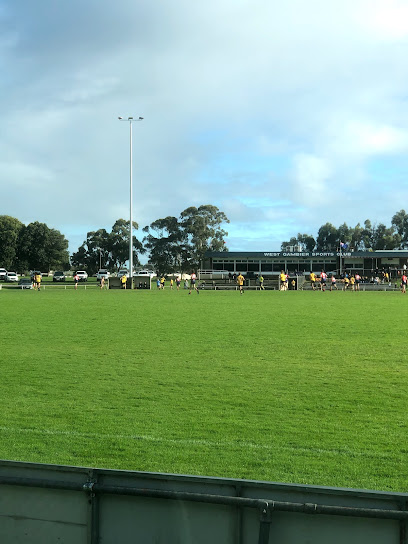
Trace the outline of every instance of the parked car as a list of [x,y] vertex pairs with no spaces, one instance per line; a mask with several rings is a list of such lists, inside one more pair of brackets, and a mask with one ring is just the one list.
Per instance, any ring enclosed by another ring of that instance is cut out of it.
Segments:
[[7,270],[4,268],[0,268],[0,280],[6,281],[5,280],[7,274]]
[[33,289],[33,284],[30,278],[21,278],[18,283],[18,286],[22,289]]
[[7,272],[5,280],[7,282],[17,282],[19,278],[16,272],[8,271],[10,272]]
[[63,271],[56,271],[53,276],[53,282],[60,282],[65,281],[66,278],[65,275]]
[[88,273],[87,275],[86,271],[80,270],[75,272],[79,279],[79,282],[86,282],[88,278]]
[[100,269],[97,274],[97,280],[99,280],[99,282],[102,278],[102,276],[105,280],[109,278],[110,274],[108,270],[106,269]]
[[128,276],[129,274],[128,270],[127,270],[124,269],[119,271],[117,277],[120,278],[125,275]]
[[153,278],[156,274],[149,270],[142,270],[136,273],[137,276],[147,276],[151,278]]

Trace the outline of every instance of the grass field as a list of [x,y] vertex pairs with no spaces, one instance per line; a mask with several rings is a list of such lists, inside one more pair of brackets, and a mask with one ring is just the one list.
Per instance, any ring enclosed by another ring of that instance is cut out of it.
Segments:
[[0,306],[2,310],[0,404],[0,458],[27,461],[244,478],[371,489],[408,491],[408,365],[406,333],[408,298],[396,293],[247,292],[243,297],[236,292],[203,292],[189,296],[186,291],[137,291],[63,290],[50,288],[40,292],[12,290],[0,290]]

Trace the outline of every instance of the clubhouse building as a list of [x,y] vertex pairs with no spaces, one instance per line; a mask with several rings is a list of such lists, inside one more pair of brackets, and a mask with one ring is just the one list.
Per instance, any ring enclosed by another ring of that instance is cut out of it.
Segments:
[[261,252],[206,252],[201,271],[202,275],[226,276],[240,273],[248,277],[254,277],[262,274],[265,277],[275,277],[283,270],[291,274],[306,275],[312,271],[319,274],[321,270],[334,274],[340,275],[346,271],[350,273],[358,273],[362,276],[371,278],[385,272],[389,273],[390,277],[398,277],[408,266],[408,250],[383,250],[379,251],[343,251],[313,252],[291,251]]

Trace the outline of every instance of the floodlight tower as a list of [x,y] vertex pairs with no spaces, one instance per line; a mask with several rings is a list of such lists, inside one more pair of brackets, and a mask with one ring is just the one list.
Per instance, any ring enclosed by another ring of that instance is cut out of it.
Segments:
[[133,287],[132,283],[133,273],[133,235],[132,231],[133,213],[132,209],[133,195],[133,188],[132,190],[133,182],[133,173],[132,140],[132,123],[135,122],[142,121],[144,117],[139,117],[135,120],[132,116],[125,119],[119,115],[118,120],[121,121],[125,121],[129,122],[130,132],[130,218],[129,241],[129,275],[131,284],[131,288]]

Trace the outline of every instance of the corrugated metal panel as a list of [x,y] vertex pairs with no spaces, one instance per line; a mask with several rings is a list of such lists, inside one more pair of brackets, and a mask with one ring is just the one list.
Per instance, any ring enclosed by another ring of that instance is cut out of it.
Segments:
[[301,544],[359,544],[367,542],[371,544],[405,544],[408,494],[372,492],[356,490],[282,484],[263,482],[150,473],[105,470],[0,461],[0,542],[14,544],[26,543],[103,544],[117,543],[194,544],[270,543]]

